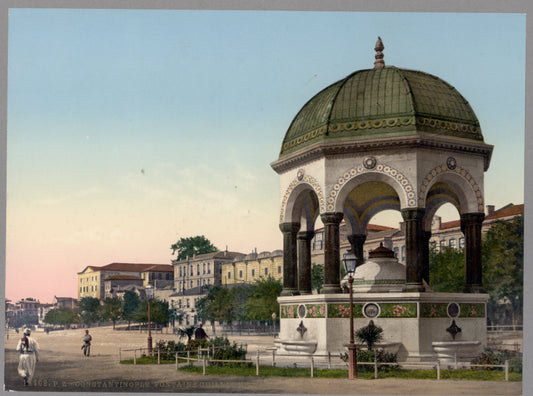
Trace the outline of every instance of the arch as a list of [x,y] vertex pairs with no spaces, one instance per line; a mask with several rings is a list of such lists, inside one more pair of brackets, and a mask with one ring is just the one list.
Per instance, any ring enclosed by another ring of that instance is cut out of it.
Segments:
[[363,183],[369,181],[380,181],[386,183],[395,190],[400,200],[400,204],[401,208],[410,207],[416,207],[416,197],[414,189],[410,181],[398,170],[388,165],[380,164],[371,169],[367,169],[363,166],[354,167],[346,171],[338,179],[329,192],[327,200],[327,211],[342,212],[344,203],[347,197],[354,188]]
[[431,231],[431,226],[433,218],[441,206],[447,203],[449,203],[454,206],[461,216],[461,212],[460,201],[454,189],[450,185],[440,182],[436,182],[428,192],[425,204],[426,212],[425,210],[424,231]]
[[316,179],[309,175],[304,175],[301,179],[295,178],[289,185],[282,199],[280,214],[280,223],[289,222],[294,222],[299,223],[303,218],[306,224],[306,228],[312,229],[314,221],[319,213],[325,212],[325,199],[320,185]]
[[[419,187],[418,204],[421,207],[425,207],[433,187],[439,182],[451,186],[455,194],[458,205],[457,207],[460,213],[467,213],[484,212],[484,203],[483,194],[481,189],[475,180],[466,169],[455,165],[455,161],[451,157],[447,162],[432,169],[421,182]],[[453,199],[449,202],[453,203]],[[447,197],[451,199],[455,198]]]

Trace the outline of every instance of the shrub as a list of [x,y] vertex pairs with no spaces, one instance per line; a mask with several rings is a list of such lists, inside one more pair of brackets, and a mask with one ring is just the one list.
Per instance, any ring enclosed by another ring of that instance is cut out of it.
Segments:
[[381,341],[383,337],[383,329],[380,327],[375,325],[371,319],[369,323],[366,327],[361,328],[357,330],[355,335],[357,339],[358,339],[362,342],[366,343],[369,351],[372,350],[373,345]]
[[[386,352],[383,350],[375,350],[371,351],[359,349],[357,349],[357,362],[374,362],[376,356],[379,371],[388,371],[396,369],[400,366],[396,364],[392,365],[379,365],[379,363],[397,363],[397,354]],[[366,372],[373,371],[374,367],[372,365],[363,365],[358,365],[358,371],[362,372]],[[348,352],[340,355],[341,359],[346,362],[348,361]]]
[[[471,362],[471,364],[478,365],[504,365],[506,360],[510,361],[509,362],[509,372],[522,373],[522,359],[519,353],[510,351],[502,350],[496,350],[488,348],[474,359]],[[502,368],[484,367],[472,367],[473,370],[502,370]]]

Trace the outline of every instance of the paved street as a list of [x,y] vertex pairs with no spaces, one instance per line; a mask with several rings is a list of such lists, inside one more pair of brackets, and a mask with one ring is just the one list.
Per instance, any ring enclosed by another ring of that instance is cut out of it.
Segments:
[[[49,391],[138,392],[233,393],[336,394],[381,395],[520,395],[522,383],[463,381],[409,380],[390,379],[364,380],[301,378],[268,378],[204,376],[176,371],[174,365],[119,365],[118,360],[119,347],[124,349],[146,346],[146,333],[115,331],[107,327],[89,329],[93,337],[91,358],[84,358],[80,349],[84,329],[53,332],[47,335],[43,333],[33,333],[41,348],[41,357],[37,366],[35,378],[29,386],[24,387],[16,369],[18,356],[14,350],[17,340],[13,333],[6,342],[5,390]],[[250,352],[271,345],[272,337],[243,337],[234,337],[237,342],[248,343]],[[153,334],[154,343],[161,339],[177,339],[172,334]]]

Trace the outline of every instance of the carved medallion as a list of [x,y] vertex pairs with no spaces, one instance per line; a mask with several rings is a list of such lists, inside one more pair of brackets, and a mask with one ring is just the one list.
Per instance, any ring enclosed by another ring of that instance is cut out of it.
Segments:
[[456,169],[457,165],[456,159],[452,157],[449,157],[447,160],[447,167],[451,170],[452,170]]
[[298,314],[299,318],[305,318],[307,311],[305,305],[301,304],[298,307]]
[[460,312],[460,308],[458,304],[456,303],[450,303],[447,308],[447,312],[449,317],[454,318],[458,317]]
[[375,158],[376,157],[368,157],[364,159],[363,164],[366,169],[371,169],[375,168],[377,161]]
[[378,304],[374,303],[367,303],[363,308],[363,313],[365,317],[370,318],[374,318],[378,316],[380,312],[380,308]]
[[304,175],[304,171],[305,170],[301,169],[299,170],[298,170],[297,174],[297,178],[300,182],[303,179]]

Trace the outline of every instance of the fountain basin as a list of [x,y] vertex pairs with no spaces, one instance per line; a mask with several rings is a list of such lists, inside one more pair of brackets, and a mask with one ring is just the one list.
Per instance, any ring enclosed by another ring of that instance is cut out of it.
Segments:
[[446,364],[458,362],[469,362],[476,357],[480,353],[481,341],[444,341],[442,342],[432,342],[432,347],[440,362]]
[[292,354],[313,354],[316,350],[318,344],[316,341],[296,340],[277,340],[275,343],[276,346],[281,349]]

